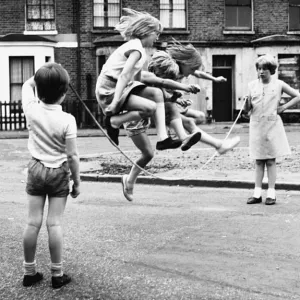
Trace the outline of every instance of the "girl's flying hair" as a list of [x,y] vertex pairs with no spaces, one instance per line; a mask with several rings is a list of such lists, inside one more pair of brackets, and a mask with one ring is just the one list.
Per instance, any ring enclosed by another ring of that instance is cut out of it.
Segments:
[[121,35],[125,40],[129,40],[132,38],[137,38],[141,39],[149,35],[154,32],[161,33],[163,29],[162,25],[159,20],[154,17],[146,12],[140,12],[127,8],[122,9],[128,14],[121,17],[119,23],[115,26],[115,30],[119,31]]
[[183,45],[179,42],[177,40],[173,39],[173,43],[172,44],[168,46],[166,50],[169,54],[178,64],[182,65],[195,66],[196,68],[202,66],[202,59],[200,53],[196,50],[192,44],[184,45]]
[[179,72],[179,67],[175,60],[167,53],[164,51],[156,51],[153,55],[150,62],[148,66],[148,70],[156,75],[157,77],[171,79],[175,80],[178,78]]

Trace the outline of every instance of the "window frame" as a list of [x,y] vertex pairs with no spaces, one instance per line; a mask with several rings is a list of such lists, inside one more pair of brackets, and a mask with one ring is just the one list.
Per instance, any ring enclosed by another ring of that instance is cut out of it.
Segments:
[[[24,59],[31,59],[32,61],[32,67],[33,73],[31,76],[35,75],[34,74],[35,66],[35,57],[33,56],[9,56],[9,103],[16,103],[16,101],[13,101],[12,96],[12,88],[17,86],[22,88],[22,87],[24,83],[28,78],[26,79],[24,79],[24,71],[23,73],[24,67]],[[13,83],[12,82],[12,63],[11,63],[13,59],[21,59],[21,82]],[[17,100],[18,101],[22,99]]]
[[[104,25],[102,26],[96,26],[95,23],[95,19],[100,17],[101,18],[102,16],[95,16],[95,3],[96,5],[95,0],[93,0],[93,29],[111,29],[115,27],[113,26],[108,26],[109,22],[108,9],[109,1],[111,0],[103,0],[103,5],[104,9],[103,13],[104,13],[103,17],[104,19]],[[119,10],[119,16],[115,18],[117,18],[119,22],[119,20],[121,16],[122,8],[122,0],[118,0]],[[106,7],[106,11],[105,9]]]
[[[184,7],[185,23],[184,27],[171,27],[170,28],[170,23],[168,27],[163,25],[164,26],[164,30],[169,31],[174,31],[187,30],[188,22],[188,5],[187,0],[182,0],[184,5]],[[169,9],[169,22],[172,23],[171,25],[174,24],[174,12],[173,14],[174,8],[172,7],[173,3],[173,0],[168,0],[170,5],[168,11]],[[162,24],[163,24],[161,16],[161,11],[163,11],[161,8],[161,1],[159,1],[159,18]],[[183,11],[179,9],[178,9],[177,11]]]
[[[254,10],[253,4],[253,0],[250,0],[250,7],[251,11],[250,22],[251,22],[250,27],[234,26],[227,26],[226,21],[226,12],[227,14],[226,8],[232,6],[237,7],[235,6],[240,7],[247,6],[248,8],[248,5],[239,5],[241,6],[233,5],[228,5],[226,4],[226,0],[224,0],[224,30],[228,32],[232,31],[233,32],[252,32],[253,30],[253,8]],[[237,20],[238,22],[238,19]]]
[[[55,21],[56,13],[56,2],[57,1],[53,0],[53,4],[47,4],[49,5],[43,4],[42,5],[42,0],[39,0],[39,5],[28,4],[28,1],[30,0],[26,0],[26,20],[32,22],[40,22],[51,21]],[[29,7],[32,6],[39,6],[40,17],[41,15],[42,17],[42,8],[45,6],[53,6],[53,12],[54,10],[53,18],[43,18],[41,17],[37,19],[33,18],[30,18],[28,14],[29,14]]]
[[[289,4],[288,19],[288,31],[293,32],[299,32],[300,30],[300,3],[298,4],[291,4],[291,1],[289,0]],[[290,24],[291,20],[291,7],[297,7],[298,9],[298,15],[299,13],[298,19],[299,23],[298,24],[298,28],[291,28]]]

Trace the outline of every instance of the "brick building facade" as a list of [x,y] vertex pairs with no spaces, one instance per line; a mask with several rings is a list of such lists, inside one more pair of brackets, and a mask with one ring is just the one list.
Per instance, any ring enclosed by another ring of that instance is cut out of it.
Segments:
[[[200,94],[190,96],[194,99],[193,108],[212,112],[215,121],[233,121],[236,111],[242,107],[242,97],[246,91],[248,82],[256,78],[254,63],[258,55],[269,53],[276,57],[280,65],[279,71],[275,74],[299,90],[300,76],[300,19],[300,0],[151,0],[145,1],[131,0],[2,0],[0,8],[0,76],[1,88],[0,101],[17,101],[20,96],[20,89],[22,82],[46,61],[54,60],[60,63],[69,71],[72,83],[83,99],[95,99],[94,88],[98,74],[107,57],[123,42],[120,36],[113,29],[113,24],[118,20],[122,7],[127,7],[142,11],[146,11],[163,21],[164,31],[155,48],[163,48],[173,37],[183,43],[191,42],[203,55],[203,65],[205,71],[216,76],[223,76],[227,78],[227,83],[215,84],[209,81],[192,79],[187,80],[200,84],[203,88]],[[67,98],[76,100],[74,94],[69,90]]]

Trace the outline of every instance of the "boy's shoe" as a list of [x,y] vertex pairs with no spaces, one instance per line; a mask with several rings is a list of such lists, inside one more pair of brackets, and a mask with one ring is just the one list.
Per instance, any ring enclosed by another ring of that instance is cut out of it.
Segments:
[[224,140],[221,146],[217,150],[219,154],[224,154],[229,151],[231,150],[238,145],[240,141],[240,137],[238,136],[233,138]]
[[247,204],[257,204],[262,202],[262,197],[257,198],[255,197],[250,197],[249,199],[248,197]]
[[61,288],[63,286],[71,282],[71,277],[65,274],[61,275],[63,276],[56,277],[52,276],[52,287],[55,289]]
[[133,201],[133,189],[130,189],[126,187],[126,185],[127,175],[123,175],[121,179],[123,193],[125,197],[128,201]]
[[37,283],[43,279],[43,274],[38,272],[34,275],[24,275],[23,280],[23,286],[26,287],[32,286]]
[[265,203],[265,205],[274,205],[276,202],[276,197],[275,199],[268,197],[267,196]]
[[111,119],[111,116],[106,116],[105,119],[105,125],[107,132],[108,135],[113,141],[116,145],[119,145],[119,139],[118,141],[119,134],[119,130],[118,128],[114,128],[112,127],[110,119]]
[[174,140],[170,137],[169,137],[165,139],[165,140],[157,142],[156,147],[157,150],[159,150],[174,149],[180,147],[182,143],[180,140],[176,139]]
[[195,144],[200,141],[201,135],[201,133],[199,132],[195,132],[195,133],[188,136],[182,143],[181,150],[183,151],[187,151],[189,149]]

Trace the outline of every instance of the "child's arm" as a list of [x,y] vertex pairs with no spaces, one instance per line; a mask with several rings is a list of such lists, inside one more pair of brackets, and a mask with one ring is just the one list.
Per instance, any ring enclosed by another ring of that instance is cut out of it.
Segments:
[[133,69],[135,65],[139,60],[142,54],[138,51],[136,50],[131,52],[130,53],[123,69],[118,79],[116,86],[114,97],[111,104],[107,107],[105,111],[107,116],[117,113],[119,108],[119,99],[120,99],[124,89],[132,78],[134,73],[133,74]]
[[283,92],[287,94],[292,97],[292,100],[291,100],[283,105],[279,106],[277,110],[278,114],[282,113],[285,110],[293,106],[300,101],[300,93],[296,90],[294,89],[284,82],[283,81],[282,92]]
[[36,100],[34,92],[35,84],[34,77],[31,77],[23,84],[22,89],[22,106],[25,113],[26,114],[27,106],[33,102],[36,102]]
[[76,198],[80,193],[80,183],[79,162],[79,158],[76,141],[76,138],[69,138],[67,139],[66,140],[66,151],[68,162],[69,167],[72,175],[73,184],[71,193],[69,194],[74,198]]
[[198,78],[209,80],[210,80],[217,83],[224,82],[225,82],[228,80],[222,76],[215,77],[207,73],[202,71],[196,70],[193,75]]
[[158,77],[153,73],[145,71],[142,71],[141,76],[142,74],[142,82],[148,85],[152,85],[158,87],[162,87],[167,89],[180,90],[193,93],[195,94],[201,91],[199,85],[191,84],[187,85],[170,79],[165,79]]

